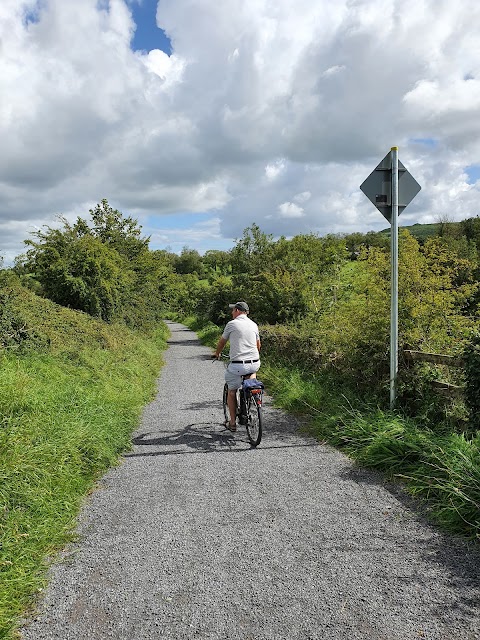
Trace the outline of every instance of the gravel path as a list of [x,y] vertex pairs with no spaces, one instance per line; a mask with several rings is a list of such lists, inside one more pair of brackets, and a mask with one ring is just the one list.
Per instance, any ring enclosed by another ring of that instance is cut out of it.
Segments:
[[22,630],[23,640],[57,639],[66,640],[144,640],[153,638],[231,640],[335,640],[339,639],[400,640],[480,640],[480,552],[466,543],[444,535],[426,524],[402,492],[382,480],[381,476],[357,468],[340,453],[298,433],[293,419],[273,408],[266,398],[264,439],[257,450],[250,449],[243,427],[233,436],[221,427],[222,410],[220,401],[224,370],[222,365],[207,359],[212,350],[200,345],[195,334],[181,324],[169,323],[172,332],[156,400],[146,408],[132,448],[119,466],[108,471],[86,503],[79,522],[80,539],[51,570],[51,582],[36,618]]

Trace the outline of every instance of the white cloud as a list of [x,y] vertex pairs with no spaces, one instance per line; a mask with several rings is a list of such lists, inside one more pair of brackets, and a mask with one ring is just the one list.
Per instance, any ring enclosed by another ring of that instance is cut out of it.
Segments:
[[286,202],[279,205],[278,209],[282,218],[301,218],[304,214],[304,209],[295,204],[291,202]]
[[295,202],[302,204],[307,202],[309,201],[311,197],[311,193],[308,191],[304,191],[304,192],[297,194],[293,198]]
[[322,74],[323,77],[327,77],[339,73],[344,70],[346,69],[345,65],[335,65],[325,70]]
[[[224,249],[224,240],[221,235],[220,228],[220,218],[216,217],[212,217],[181,229],[161,228],[155,229],[151,235],[151,242],[163,247],[167,247],[172,251],[179,254],[185,246],[196,249],[202,254],[211,249]],[[233,238],[229,238],[229,242],[233,242]]]
[[276,163],[268,164],[265,168],[265,173],[268,180],[271,181],[275,180],[285,169],[285,160],[282,159],[275,162]]
[[160,78],[165,81],[167,87],[173,85],[181,81],[183,72],[185,67],[185,61],[173,54],[169,56],[161,50],[156,49],[150,51],[146,56],[142,55],[139,56],[149,70],[156,74]]
[[[215,1],[163,0],[158,4],[157,23],[172,40],[173,56],[154,50],[144,54],[130,50],[135,25],[125,0],[2,0],[0,7],[0,226],[0,255],[19,253],[30,225],[53,222],[56,212],[86,214],[82,207],[107,197],[115,206],[146,221],[146,234],[161,228],[161,215],[184,214],[211,213],[225,242],[240,236],[244,227],[255,221],[268,233],[291,235],[311,231],[322,233],[385,228],[386,222],[359,190],[359,186],[393,144],[400,146],[400,158],[423,188],[401,217],[401,224],[432,220],[445,213],[456,219],[478,214],[478,185],[468,185],[464,168],[480,162],[480,5],[474,0],[453,3],[446,0],[276,0],[243,0]],[[220,242],[210,226],[211,241]],[[417,142],[435,140],[435,145]],[[198,230],[193,222],[186,228]]]
[[238,58],[240,54],[238,48],[235,48],[231,54],[230,54],[228,59],[230,63],[231,62],[232,62]]

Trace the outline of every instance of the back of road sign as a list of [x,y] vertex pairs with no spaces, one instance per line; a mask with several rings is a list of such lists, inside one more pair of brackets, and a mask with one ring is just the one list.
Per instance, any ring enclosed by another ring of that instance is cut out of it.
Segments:
[[[363,192],[377,208],[387,220],[391,223],[391,214],[392,204],[391,200],[392,192],[391,150],[371,174],[366,179],[360,187]],[[421,189],[420,185],[416,181],[400,161],[398,163],[398,174],[399,180],[398,185],[399,197],[398,210],[399,216]]]

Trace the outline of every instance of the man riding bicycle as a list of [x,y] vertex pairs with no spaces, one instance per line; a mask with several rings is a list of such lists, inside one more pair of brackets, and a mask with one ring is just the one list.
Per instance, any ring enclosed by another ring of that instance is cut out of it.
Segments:
[[228,386],[228,405],[230,420],[226,426],[231,432],[236,432],[237,397],[237,390],[242,386],[242,376],[252,374],[253,378],[260,367],[260,358],[259,354],[261,346],[258,327],[248,316],[249,308],[246,302],[242,301],[229,305],[232,315],[232,320],[228,322],[218,343],[213,357],[218,359],[227,342],[230,341],[230,362],[225,373],[225,380]]

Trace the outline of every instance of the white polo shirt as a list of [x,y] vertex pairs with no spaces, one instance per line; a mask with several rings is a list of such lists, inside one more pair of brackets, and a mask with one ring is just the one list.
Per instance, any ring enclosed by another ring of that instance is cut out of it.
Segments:
[[230,360],[254,360],[259,359],[259,353],[257,347],[257,340],[259,340],[259,332],[257,324],[250,319],[246,314],[241,313],[234,319],[228,322],[222,335],[223,338],[230,341]]

